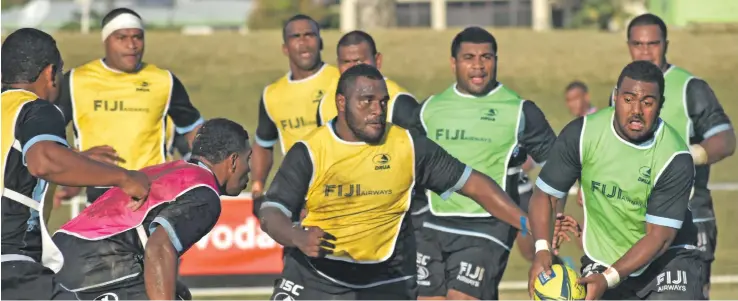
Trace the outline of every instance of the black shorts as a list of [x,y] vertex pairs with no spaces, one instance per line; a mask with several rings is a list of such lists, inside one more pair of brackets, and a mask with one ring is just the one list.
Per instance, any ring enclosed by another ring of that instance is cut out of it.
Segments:
[[[80,300],[104,300],[108,301],[127,300],[149,300],[143,280],[141,275],[123,283],[118,283],[114,285],[103,287],[77,292]],[[175,300],[191,300],[192,298],[188,288],[179,281],[177,281],[175,291]]]
[[[304,256],[287,254],[284,258],[284,267],[281,277],[275,280],[274,289],[270,300],[327,300],[331,299],[352,300],[413,300],[417,299],[417,293],[415,277],[410,277],[405,280],[369,287],[351,287],[331,281],[318,274],[316,270],[309,267],[310,265]],[[298,249],[291,252],[300,252]]]
[[[699,254],[682,249],[674,249],[668,251],[652,263],[640,276],[625,279],[617,287],[607,290],[603,296],[602,300],[704,300],[702,274],[704,262],[699,258]],[[585,255],[582,259],[582,275],[586,276],[592,273],[602,273],[607,268],[594,262]]]
[[3,300],[79,300],[76,295],[62,287],[58,281],[56,281],[54,272],[39,263],[28,261],[7,261],[1,263],[1,293]]
[[[488,239],[439,231],[425,227],[421,230],[418,238],[417,265],[418,296],[431,297],[446,296],[448,291],[452,289],[473,297],[484,300],[498,299],[498,287],[506,267],[509,255],[509,250]],[[506,243],[511,244],[513,240],[508,238]]]
[[713,219],[706,221],[701,221],[694,223],[698,230],[698,242],[697,246],[700,251],[705,264],[703,271],[703,283],[705,284],[704,291],[705,297],[709,297],[709,289],[712,264],[715,258],[715,254],[717,243],[717,231],[716,221]]

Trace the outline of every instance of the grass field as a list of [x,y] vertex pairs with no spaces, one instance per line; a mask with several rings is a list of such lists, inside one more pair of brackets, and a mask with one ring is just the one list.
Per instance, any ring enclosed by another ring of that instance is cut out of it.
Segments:
[[[241,123],[253,134],[257,121],[257,104],[264,86],[287,72],[287,60],[280,52],[281,36],[278,30],[241,35],[221,33],[210,36],[195,36],[187,37],[172,33],[148,33],[145,60],[171,70],[184,82],[194,103],[206,117],[226,117]],[[600,107],[607,106],[607,98],[622,68],[629,62],[624,33],[602,33],[583,31],[568,31],[545,33],[535,33],[525,30],[493,30],[499,45],[499,80],[539,105],[557,132],[571,119],[563,104],[563,87],[574,78],[585,81],[590,87],[593,103]],[[382,71],[421,99],[444,89],[454,81],[449,67],[450,42],[457,31],[435,32],[424,30],[371,31],[385,59]],[[696,35],[685,32],[671,31],[669,61],[687,69],[711,84],[729,117],[738,118],[738,87],[736,80],[738,64],[738,34],[710,34]],[[731,219],[738,217],[738,202],[732,199],[733,192],[714,192],[720,230],[717,261],[713,269],[715,275],[738,274],[738,241],[729,226]],[[82,35],[61,33],[56,36],[68,69],[103,55],[103,50],[98,34]],[[732,157],[713,167],[711,182],[738,182],[738,157]],[[503,280],[524,280],[528,266],[515,250]],[[331,64],[335,63],[335,44],[340,35],[336,32],[325,32],[323,58]],[[735,299],[732,294],[738,292],[738,286],[720,285],[715,290],[715,299]],[[64,221],[69,210],[61,210],[53,217],[52,228]],[[518,292],[504,292],[503,299],[514,299],[528,297]],[[568,248],[563,252],[578,262],[580,250]],[[569,211],[581,216],[575,202],[569,202]]]

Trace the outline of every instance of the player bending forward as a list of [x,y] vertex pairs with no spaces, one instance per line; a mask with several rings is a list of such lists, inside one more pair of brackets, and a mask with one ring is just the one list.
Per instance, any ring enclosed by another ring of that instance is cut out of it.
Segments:
[[550,272],[551,263],[550,240],[551,213],[560,199],[565,198],[570,187],[579,178],[583,191],[583,202],[586,222],[583,231],[582,283],[587,285],[587,300],[599,299],[690,300],[703,299],[700,273],[704,266],[695,247],[696,231],[688,205],[694,178],[694,165],[686,143],[672,127],[658,117],[664,102],[664,77],[659,68],[650,62],[637,61],[625,66],[618,80],[616,106],[572,121],[561,132],[536,182],[536,190],[530,204],[530,213],[536,249],[535,259],[529,274],[531,293],[535,277],[544,271]]
[[[350,68],[341,75],[336,94],[338,116],[306,136],[289,150],[266,196],[260,211],[262,228],[275,240],[284,246],[293,247],[286,255],[281,279],[276,282],[272,300],[298,299],[315,300],[340,298],[351,299],[416,299],[416,256],[415,239],[408,212],[413,185],[422,185],[445,197],[457,191],[477,201],[488,211],[517,228],[525,227],[526,216],[494,181],[460,162],[422,134],[386,123],[388,92],[383,76],[374,66],[360,64]],[[308,212],[301,225],[293,227],[291,217],[299,213],[304,206]]]
[[204,123],[195,137],[190,161],[176,161],[152,166],[141,170],[152,179],[151,193],[139,211],[132,211],[125,208],[128,198],[116,187],[88,207],[78,216],[62,226],[52,238],[65,257],[65,265],[57,275],[57,279],[66,287],[77,293],[81,300],[107,296],[117,300],[140,300],[147,299],[172,300],[176,297],[189,300],[189,290],[176,282],[178,258],[212,229],[219,217],[221,208],[219,195],[237,196],[248,184],[250,148],[247,133],[241,126],[227,119],[213,119]]

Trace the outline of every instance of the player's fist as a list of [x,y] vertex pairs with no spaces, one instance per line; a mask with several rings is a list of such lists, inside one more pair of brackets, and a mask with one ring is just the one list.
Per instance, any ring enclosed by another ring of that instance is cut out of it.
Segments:
[[337,239],[332,235],[315,226],[303,227],[298,226],[294,228],[295,232],[293,236],[293,243],[305,254],[310,257],[323,257],[328,254],[332,254],[335,245],[327,240],[335,241]]
[[127,207],[135,211],[143,205],[149,193],[151,181],[146,174],[138,171],[128,170],[125,178],[118,187],[132,198],[132,202]]
[[252,214],[256,217],[257,217],[264,199],[263,188],[263,182],[258,181],[254,181],[252,184],[252,189],[251,193],[252,197]]
[[94,160],[105,163],[116,165],[119,163],[125,163],[125,160],[118,156],[117,151],[113,147],[106,145],[101,146],[96,146],[89,149],[80,153]]
[[534,287],[536,279],[540,273],[544,272],[549,276],[551,272],[552,260],[552,255],[549,251],[545,250],[541,250],[536,253],[534,258],[533,263],[529,271],[529,279],[528,283],[529,295],[533,299],[534,291]]
[[53,203],[53,208],[55,209],[59,207],[63,201],[68,200],[77,195],[81,192],[82,187],[63,187],[59,186],[54,194]]

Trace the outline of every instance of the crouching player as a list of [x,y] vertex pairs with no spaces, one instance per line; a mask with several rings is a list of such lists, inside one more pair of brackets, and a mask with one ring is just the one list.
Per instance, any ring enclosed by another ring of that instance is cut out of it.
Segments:
[[185,161],[181,160],[152,166],[141,170],[152,179],[151,191],[146,201],[138,211],[132,211],[126,208],[130,198],[116,187],[105,194],[56,232],[52,238],[64,256],[65,264],[57,276],[59,281],[82,299],[92,299],[106,297],[110,299],[133,300],[151,299],[172,300],[176,297],[189,300],[189,293],[185,287],[176,283],[178,258],[212,229],[221,213],[220,195],[237,196],[248,184],[250,149],[247,132],[239,125],[227,119],[214,119],[205,122],[194,139],[191,160]]

